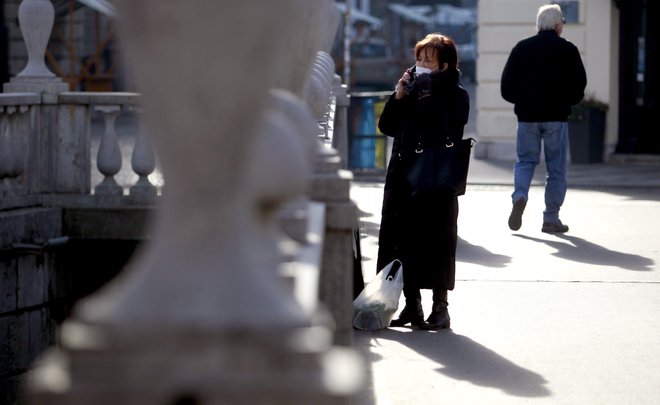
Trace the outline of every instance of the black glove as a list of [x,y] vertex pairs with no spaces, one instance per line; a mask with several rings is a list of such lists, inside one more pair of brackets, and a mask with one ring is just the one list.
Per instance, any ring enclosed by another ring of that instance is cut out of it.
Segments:
[[430,74],[425,73],[420,75],[416,76],[414,92],[418,99],[422,99],[430,96],[432,89],[432,80]]

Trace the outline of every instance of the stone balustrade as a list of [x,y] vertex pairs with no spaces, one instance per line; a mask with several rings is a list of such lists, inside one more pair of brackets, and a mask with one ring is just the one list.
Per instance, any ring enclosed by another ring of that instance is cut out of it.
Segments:
[[[100,117],[103,124],[95,156],[90,156],[90,164],[95,161],[95,167],[90,167],[92,183],[90,193],[96,196],[97,200],[127,204],[153,204],[163,185],[162,174],[156,171],[156,158],[154,149],[145,130],[139,123],[139,94],[114,92],[110,93],[76,92],[64,92],[59,94],[59,103],[70,110],[81,109],[80,116],[87,121],[85,127],[91,127],[90,119],[95,116]],[[116,127],[117,120],[122,114],[134,116],[138,116],[128,128],[129,133],[123,135],[133,143],[121,142]],[[130,171],[121,169],[130,164]],[[94,183],[94,179],[100,177],[102,181]],[[124,161],[127,156],[131,161]]]
[[[117,279],[77,304],[61,330],[61,341],[34,366],[28,385],[32,403],[85,403],[349,403],[362,378],[361,360],[350,350],[352,305],[353,231],[357,224],[357,210],[349,195],[351,174],[345,170],[335,148],[345,117],[345,90],[337,83],[332,60],[327,53],[339,19],[332,0],[288,0],[269,4],[258,0],[201,2],[196,8],[181,2],[140,1],[116,1],[127,57],[134,62],[135,77],[144,93],[84,93],[63,91],[56,77],[36,78],[28,72],[45,68],[37,61],[44,51],[33,43],[30,47],[31,68],[4,89],[40,93],[0,95],[1,146],[23,151],[0,163],[0,206],[17,211],[30,205],[50,207],[68,237],[83,239],[145,238],[149,242],[133,257]],[[138,113],[148,129],[135,132],[132,145],[124,145],[116,124],[124,113]],[[26,0],[25,22],[31,12],[47,19],[49,1]],[[128,185],[122,176],[126,146],[130,149],[132,178]],[[103,118],[95,156],[91,132],[94,116]],[[153,211],[153,223],[148,226],[135,220],[136,209]],[[269,60],[268,68],[254,61],[254,48],[268,38],[268,47],[259,47],[259,60]],[[166,188],[155,180],[161,165]],[[238,70],[251,81],[235,81]]]
[[[40,204],[97,205],[154,205],[163,183],[161,173],[155,173],[156,165],[155,154],[147,135],[139,127],[131,128],[126,137],[133,142],[129,145],[121,145],[114,125],[119,114],[134,114],[138,112],[139,95],[135,93],[60,92],[55,103],[43,104],[39,93],[0,93],[0,208],[5,209]],[[94,142],[92,131],[92,120],[95,115],[102,116],[103,128],[98,137],[100,142]],[[132,171],[122,174],[121,185],[115,178],[122,167],[128,164]],[[93,179],[103,178],[98,184],[92,184]],[[122,160],[127,153],[130,158],[129,163]],[[91,155],[97,143],[96,156]]]

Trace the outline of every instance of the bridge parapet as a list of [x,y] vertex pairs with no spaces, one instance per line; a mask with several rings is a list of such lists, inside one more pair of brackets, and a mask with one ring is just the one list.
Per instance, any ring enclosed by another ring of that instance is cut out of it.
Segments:
[[[80,219],[90,210],[128,210],[156,206],[147,242],[114,282],[77,304],[62,330],[62,340],[31,373],[29,388],[34,403],[101,402],[113,391],[112,403],[167,402],[188,401],[213,403],[231,398],[242,403],[347,403],[360,382],[360,361],[351,350],[333,344],[350,345],[353,253],[352,230],[357,224],[357,211],[349,196],[351,176],[332,147],[340,115],[333,90],[337,83],[327,52],[339,18],[331,0],[243,1],[209,1],[192,8],[184,2],[117,1],[127,53],[143,94],[62,92],[50,79],[46,92],[24,97],[22,111],[32,117],[24,170],[16,175],[17,159],[5,167],[1,203],[20,196],[26,204],[55,207]],[[136,180],[127,186],[117,179],[122,165],[122,144],[115,127],[119,115],[137,108],[142,110],[149,134],[138,134],[130,152]],[[93,168],[91,127],[93,113],[103,114],[103,128]],[[88,238],[90,220],[83,220],[78,227],[64,227]],[[54,368],[68,376],[66,388],[49,378]],[[166,184],[162,189],[150,179],[157,171],[156,155]],[[24,0],[24,4],[45,6],[42,0]],[[235,80],[237,71],[251,80]],[[285,48],[292,61],[280,57]],[[91,367],[103,373],[86,373]]]

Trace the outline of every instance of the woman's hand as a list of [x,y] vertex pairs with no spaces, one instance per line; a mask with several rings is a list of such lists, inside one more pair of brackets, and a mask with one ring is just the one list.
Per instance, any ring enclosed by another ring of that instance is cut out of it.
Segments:
[[396,93],[395,95],[395,99],[400,99],[407,95],[407,90],[406,92],[405,86],[410,82],[411,76],[410,69],[407,69],[402,76],[398,81],[395,89]]

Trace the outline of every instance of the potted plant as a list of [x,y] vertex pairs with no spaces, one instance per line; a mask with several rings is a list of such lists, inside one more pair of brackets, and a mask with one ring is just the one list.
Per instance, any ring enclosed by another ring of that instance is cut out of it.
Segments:
[[571,163],[602,163],[603,159],[606,115],[608,108],[608,104],[595,98],[593,94],[587,94],[581,102],[572,107],[572,113],[568,119],[569,140],[571,157]]

